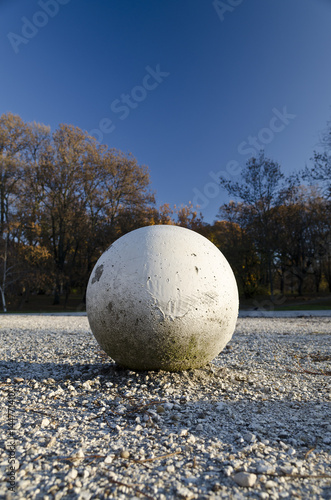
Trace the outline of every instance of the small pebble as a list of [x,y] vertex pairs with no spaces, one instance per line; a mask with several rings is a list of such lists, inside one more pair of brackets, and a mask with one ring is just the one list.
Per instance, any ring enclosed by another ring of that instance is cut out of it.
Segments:
[[266,487],[264,488],[271,489],[277,487],[277,483],[276,482],[272,480],[267,480],[269,481],[266,481],[264,485]]
[[43,418],[41,422],[41,427],[43,427],[44,428],[49,426],[50,422],[51,421],[47,418]]
[[244,433],[243,436],[244,440],[250,443],[252,443],[256,441],[256,437],[253,433],[247,432],[249,433]]
[[257,479],[257,477],[255,474],[246,472],[239,472],[233,476],[234,481],[239,485],[243,487],[252,487],[255,483]]
[[234,470],[232,466],[227,466],[226,468],[225,466],[224,472],[225,476],[230,477]]
[[78,471],[75,469],[71,469],[67,475],[66,474],[66,479],[70,481],[70,480],[74,480],[76,479],[78,475]]
[[85,457],[85,455],[82,449],[78,449],[78,450],[73,452],[72,457],[74,458],[81,459]]

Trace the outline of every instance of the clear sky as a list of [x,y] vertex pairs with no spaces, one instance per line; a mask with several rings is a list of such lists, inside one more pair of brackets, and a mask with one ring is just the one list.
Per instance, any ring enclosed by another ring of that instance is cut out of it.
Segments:
[[0,97],[0,113],[11,112],[18,114],[26,121],[37,121],[51,126],[53,130],[61,123],[72,124],[90,132],[107,145],[133,154],[140,164],[148,165],[158,205],[165,203],[176,204],[198,203],[207,222],[213,222],[221,204],[228,201],[227,193],[218,188],[217,178],[223,170],[233,179],[239,179],[240,166],[262,146],[266,155],[279,162],[287,174],[303,168],[309,161],[331,114],[331,0],[42,0],[0,0],[0,56],[1,60]]

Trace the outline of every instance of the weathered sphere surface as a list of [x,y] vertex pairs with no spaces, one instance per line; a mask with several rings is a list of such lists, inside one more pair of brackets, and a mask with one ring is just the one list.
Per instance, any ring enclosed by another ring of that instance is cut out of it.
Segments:
[[91,330],[103,350],[120,365],[135,370],[158,370],[177,371],[200,367],[215,358],[230,340],[234,331],[238,314],[238,290],[232,270],[222,253],[208,239],[189,229],[168,225],[157,225],[140,228],[121,237],[102,254],[91,274],[87,290],[87,312]]

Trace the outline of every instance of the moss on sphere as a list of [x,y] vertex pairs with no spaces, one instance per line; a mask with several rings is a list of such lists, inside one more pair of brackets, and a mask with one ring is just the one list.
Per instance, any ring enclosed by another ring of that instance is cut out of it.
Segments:
[[158,225],[140,228],[121,237],[103,253],[92,271],[87,288],[87,312],[91,330],[103,350],[120,365],[133,370],[157,370],[178,371],[201,367],[216,357],[230,340],[234,331],[238,314],[238,291],[234,275],[226,259],[214,244],[204,237],[188,229],[169,225]]

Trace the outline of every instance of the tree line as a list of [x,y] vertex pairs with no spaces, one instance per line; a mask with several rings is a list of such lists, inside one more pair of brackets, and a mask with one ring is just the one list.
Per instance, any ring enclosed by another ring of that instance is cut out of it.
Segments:
[[270,294],[292,292],[303,293],[306,287],[317,291],[327,283],[331,292],[330,189],[330,168],[331,132],[325,134],[322,152],[314,152],[313,167],[305,169],[295,177],[286,178],[277,163],[265,157],[263,152],[256,158],[251,158],[243,169],[241,183],[220,179],[221,184],[235,200],[221,206],[217,221],[208,225],[192,204],[172,208],[167,204],[156,208],[154,194],[151,190],[149,170],[146,166],[139,165],[133,156],[100,144],[86,132],[77,127],[62,124],[53,133],[46,125],[24,122],[19,116],[8,113],[0,116],[0,291],[3,309],[20,309],[31,294],[48,294],[53,303],[66,305],[71,291],[79,290],[84,294],[89,276],[96,261],[104,250],[120,236],[139,227],[155,224],[176,224],[199,232],[215,243],[228,259],[235,273],[241,294],[249,297],[262,292]]
[[294,293],[300,295],[325,290],[331,292],[331,244],[330,217],[331,155],[326,151],[323,155],[315,152],[312,169],[307,167],[297,174],[286,178],[279,164],[265,157],[263,152],[256,158],[249,159],[243,169],[241,182],[232,182],[224,179],[220,180],[222,186],[237,200],[221,206],[217,221],[211,228],[211,238],[227,257],[235,272],[241,293],[246,297],[269,294],[273,300],[276,294]]
[[85,290],[91,270],[102,252],[118,237],[138,227],[153,224],[185,224],[193,228],[199,224],[199,217],[191,205],[171,208],[167,205],[156,208],[154,194],[151,190],[148,167],[139,165],[133,156],[102,145],[78,127],[62,124],[52,134],[49,127],[35,123],[25,123],[19,116],[10,113],[0,116],[0,292],[4,311],[8,300],[16,308],[20,307],[31,293],[45,293],[52,294],[54,305],[62,299],[65,306],[71,290],[78,289]]

